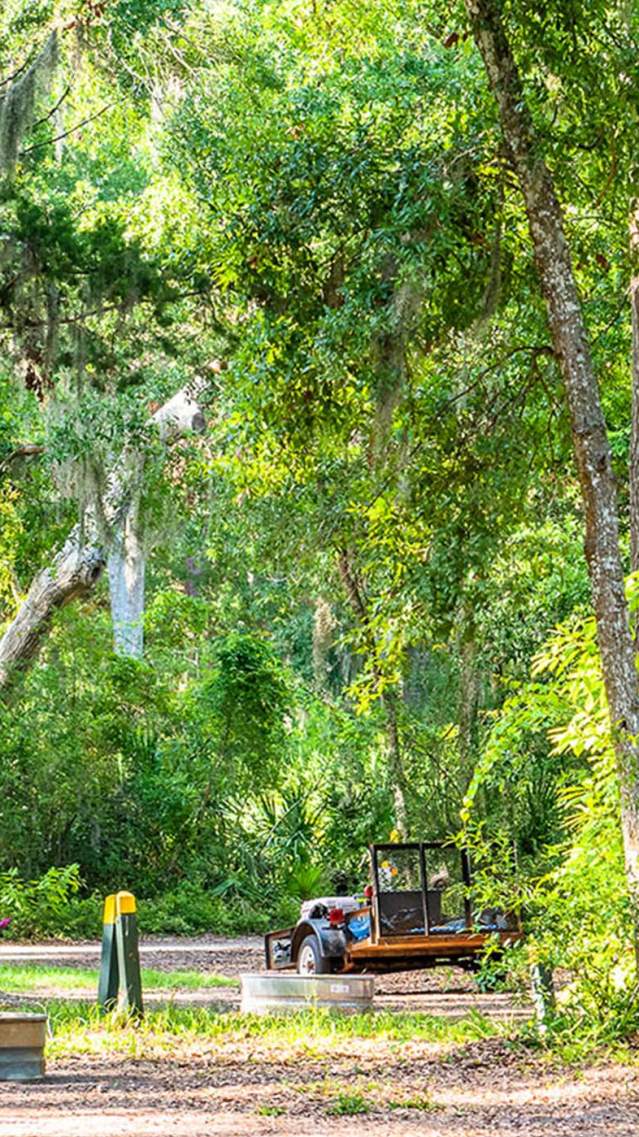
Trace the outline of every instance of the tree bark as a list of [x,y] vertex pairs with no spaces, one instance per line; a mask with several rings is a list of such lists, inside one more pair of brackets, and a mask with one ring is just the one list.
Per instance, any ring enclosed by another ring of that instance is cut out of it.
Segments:
[[[639,572],[639,202],[635,202],[629,225],[629,240],[631,263],[630,296],[632,333],[631,389],[632,393],[632,420],[629,465],[630,536],[631,558],[631,568],[633,572]],[[639,627],[635,623],[635,648],[639,649]]]
[[480,691],[476,657],[476,646],[474,616],[469,602],[464,602],[461,614],[461,625],[459,639],[458,736],[458,748],[463,789],[465,794],[472,777],[477,753],[477,726]]
[[[57,610],[73,600],[90,592],[101,575],[107,562],[110,542],[108,531],[118,534],[125,523],[131,502],[130,468],[131,460],[129,452],[124,450],[110,475],[104,505],[104,521],[99,523],[94,509],[88,509],[82,524],[74,527],[62,548],[49,565],[37,574],[20,609],[0,640],[0,689],[7,688],[35,656]],[[187,430],[201,430],[204,423],[203,413],[197,399],[205,384],[201,379],[179,391],[152,416],[152,420],[165,442]]]
[[[146,558],[141,533],[141,512],[140,489],[139,485],[133,490],[130,503],[122,524],[115,535],[108,559],[109,587],[115,654],[142,660],[144,649],[145,574]],[[138,464],[141,478],[143,465],[141,460]]]
[[0,688],[6,688],[11,680],[15,679],[19,670],[27,665],[34,657],[57,609],[76,598],[87,594],[99,578],[104,565],[104,555],[96,534],[90,531],[84,544],[80,540],[80,526],[75,526],[64,545],[51,564],[39,572],[34,579],[25,600],[0,641]]
[[505,30],[500,0],[465,0],[475,40],[484,60],[490,86],[498,104],[503,135],[524,197],[537,269],[547,307],[554,349],[561,367],[570,415],[573,443],[586,521],[585,549],[590,576],[598,640],[620,780],[626,870],[636,917],[639,910],[639,735],[639,696],[634,650],[624,589],[624,576],[619,541],[616,489],[607,433],[582,310],[564,230],[562,213],[526,101],[522,83]]

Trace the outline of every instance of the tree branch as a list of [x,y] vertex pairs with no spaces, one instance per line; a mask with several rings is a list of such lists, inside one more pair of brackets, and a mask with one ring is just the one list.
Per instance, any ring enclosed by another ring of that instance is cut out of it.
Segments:
[[[83,120],[67,130],[52,138],[42,142],[34,144],[20,151],[21,158],[35,151],[56,143],[76,132],[84,126],[98,118],[108,110],[115,106],[120,100],[115,100],[103,106],[99,111]],[[46,119],[40,121],[46,121]]]

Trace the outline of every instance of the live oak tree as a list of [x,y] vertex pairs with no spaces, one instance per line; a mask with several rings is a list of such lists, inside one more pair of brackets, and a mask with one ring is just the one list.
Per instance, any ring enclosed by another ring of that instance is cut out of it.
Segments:
[[624,589],[624,574],[620,547],[617,497],[609,441],[581,303],[577,287],[561,208],[550,171],[543,157],[543,141],[533,124],[522,79],[509,39],[503,6],[498,0],[465,0],[475,39],[485,64],[488,80],[498,105],[505,144],[523,194],[541,287],[546,301],[553,344],[562,371],[571,420],[573,443],[584,507],[586,527],[586,547],[606,693],[612,721],[621,788],[623,837],[629,886],[638,920],[639,912],[639,692],[634,647]]
[[[100,18],[91,8],[74,13],[63,5],[52,12],[34,13],[26,24],[36,42],[33,48],[25,35],[24,21],[8,22],[3,60],[5,75],[0,92],[0,175],[2,182],[3,249],[0,334],[10,370],[38,402],[47,443],[40,448],[60,492],[76,500],[81,519],[47,567],[38,573],[0,644],[0,686],[6,685],[32,658],[57,608],[92,589],[108,561],[116,651],[141,657],[145,558],[142,509],[146,449],[154,447],[153,431],[145,437],[145,419],[155,420],[164,439],[187,427],[201,429],[204,420],[194,394],[202,389],[201,379],[184,384],[185,374],[177,372],[172,392],[161,378],[161,368],[172,368],[171,304],[194,284],[186,273],[180,282],[161,271],[161,250],[145,250],[127,218],[132,184],[153,208],[152,162],[141,168],[135,152],[150,144],[148,105],[122,88],[118,100],[109,99],[100,46]],[[148,405],[155,402],[164,406],[149,416]]]
[[[482,564],[501,532],[490,516],[491,489],[479,487],[496,454],[512,447],[511,481],[498,503],[503,516],[507,498],[515,521],[527,430],[521,423],[545,348],[503,344],[503,376],[483,367],[475,348],[475,324],[484,324],[508,296],[509,241],[493,218],[500,199],[499,179],[480,175],[487,158],[480,120],[458,118],[456,61],[442,44],[396,23],[381,6],[370,9],[370,25],[361,29],[351,11],[340,14],[348,45],[348,78],[344,79],[342,49],[320,53],[321,64],[315,63],[311,24],[294,30],[282,13],[277,45],[238,16],[239,30],[231,23],[224,67],[191,57],[198,66],[169,125],[176,161],[211,214],[205,256],[228,306],[230,329],[237,339],[229,383],[236,407],[229,435],[242,442],[237,481],[247,495],[263,492],[254,482],[263,475],[267,488],[285,467],[284,493],[314,495],[322,520],[323,544],[359,632],[353,638],[366,663],[357,685],[364,704],[366,678],[386,709],[393,767],[401,774],[401,685],[408,607],[415,637],[430,638],[434,608],[455,609],[464,576],[470,576],[471,514],[476,524],[471,557]],[[421,99],[431,82],[435,93],[428,133],[419,129]],[[352,582],[365,578],[373,613],[364,619]],[[521,353],[524,371],[509,371],[510,346]],[[507,444],[505,420],[516,414],[520,428]],[[208,32],[220,55],[218,26],[212,17]],[[466,452],[454,432],[465,417]],[[326,35],[333,46],[334,29],[327,18]]]
[[[62,548],[35,577],[16,615],[0,640],[0,687],[7,686],[35,655],[56,611],[73,600],[89,593],[107,566],[110,578],[111,602],[116,652],[135,658],[142,658],[145,557],[138,528],[144,452],[125,450],[108,473],[106,489],[98,510],[92,503],[84,511],[82,522],[74,527]],[[182,433],[201,429],[204,420],[198,397],[204,386],[201,379],[173,395],[151,418],[164,442]]]

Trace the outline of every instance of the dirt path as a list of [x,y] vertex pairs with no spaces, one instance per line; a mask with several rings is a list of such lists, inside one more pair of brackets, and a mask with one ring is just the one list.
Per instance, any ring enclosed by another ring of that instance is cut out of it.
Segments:
[[[550,1073],[538,1064],[514,1054],[499,1041],[487,1040],[451,1054],[428,1045],[408,1047],[410,1054],[385,1054],[383,1045],[371,1053],[331,1059],[330,1065],[298,1057],[285,1061],[230,1054],[216,1060],[203,1055],[158,1062],[79,1059],[55,1064],[44,1082],[26,1087],[11,1085],[0,1090],[0,1137],[215,1137],[299,1137],[344,1137],[365,1131],[367,1137],[522,1137],[574,1137],[635,1137],[639,1124],[639,1071],[621,1066],[592,1068],[581,1076],[563,1071]],[[357,1116],[335,1116],[345,1094],[362,1096],[367,1111]]]
[[[194,938],[147,937],[140,940],[141,965],[161,971],[180,970],[200,970],[235,976],[246,970],[260,970],[263,966],[263,942],[260,937],[228,937],[208,935]],[[101,946],[100,941],[90,941],[72,944],[51,942],[40,944],[12,944],[5,941],[0,946],[0,962],[18,962],[80,968],[96,967],[99,961]]]
[[[343,1039],[322,1057],[304,1045],[252,1039],[239,1042],[230,1034],[228,1040],[185,1045],[177,1039],[174,1053],[138,1061],[110,1054],[49,1061],[46,1080],[28,1085],[0,1085],[0,1137],[290,1137],[387,1137],[636,1137],[639,1132],[639,1066],[603,1065],[582,1071],[549,1069],[532,1053],[498,1038],[457,1046],[414,1041],[404,1045],[371,1038]],[[529,1012],[507,995],[478,996],[464,975],[442,971],[378,977],[376,1002],[379,1009],[405,1008],[456,1017],[476,1008],[493,1017],[511,1019]],[[149,939],[142,944],[142,965],[159,970],[202,970],[232,976],[261,967],[261,942],[256,938],[225,939],[210,936],[189,940]],[[2,961],[59,966],[96,967],[99,956],[99,944],[18,946],[0,945],[0,975]],[[152,996],[234,1010],[240,997],[235,987],[147,993],[148,1002]]]

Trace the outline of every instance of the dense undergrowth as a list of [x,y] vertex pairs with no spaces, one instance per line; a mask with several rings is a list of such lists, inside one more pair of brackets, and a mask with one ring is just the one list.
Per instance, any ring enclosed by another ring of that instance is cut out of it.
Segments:
[[[511,984],[528,987],[530,967],[539,962],[565,976],[550,1033],[568,1045],[578,1037],[585,1049],[633,1036],[638,1027],[631,926],[618,821],[619,801],[592,622],[573,619],[554,634],[534,661],[531,677],[491,717],[481,756],[465,797],[461,832],[475,859],[475,906],[500,906],[520,915],[526,934],[524,942],[493,962],[493,947],[487,951],[486,975],[507,973]],[[209,871],[202,867],[202,847],[185,841],[172,888],[162,890],[147,865],[141,881],[155,885],[154,896],[138,891],[140,927],[144,933],[254,933],[293,922],[306,895],[365,884],[368,872],[361,858],[365,825],[370,825],[370,836],[384,836],[384,823],[363,810],[349,842],[345,833],[335,834],[340,806],[320,808],[322,785],[304,796],[293,790],[288,770],[278,796],[256,796],[246,787],[244,808],[236,821],[236,840],[244,840],[244,848],[223,847],[224,867],[212,843]],[[81,873],[91,874],[90,860],[82,867],[52,868],[29,884],[14,867],[0,875],[0,916],[12,917],[10,936],[94,938],[100,933],[103,891],[89,892]],[[547,802],[533,841],[534,803],[539,800],[539,767],[543,762]],[[134,874],[119,871],[112,887],[136,887]],[[178,878],[193,863],[193,879]],[[293,745],[284,733],[277,744]]]
[[[40,939],[95,939],[101,934],[104,898],[103,894],[81,895],[81,881],[77,864],[60,870],[50,869],[43,877],[31,882],[21,880],[14,870],[0,875],[0,910],[4,919],[10,919],[11,923],[4,931],[5,938],[33,940]],[[293,922],[299,914],[299,903],[296,898],[282,897],[280,902],[255,908],[250,902],[239,899],[229,902],[213,895],[200,886],[187,883],[171,892],[162,893],[151,899],[137,897],[138,923],[143,934],[161,934],[192,935],[211,933],[220,935],[257,933]]]

